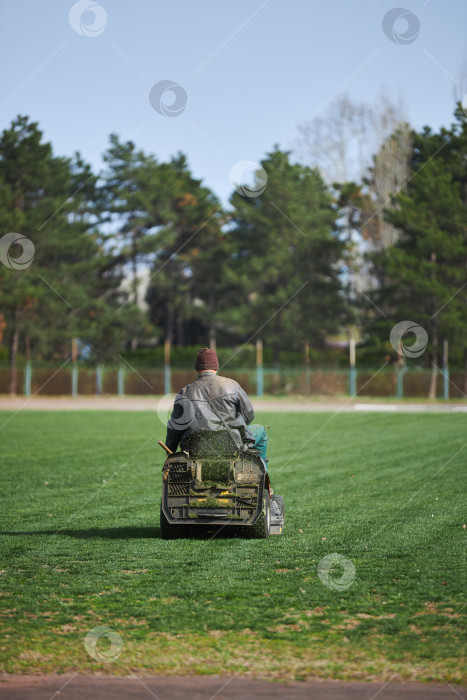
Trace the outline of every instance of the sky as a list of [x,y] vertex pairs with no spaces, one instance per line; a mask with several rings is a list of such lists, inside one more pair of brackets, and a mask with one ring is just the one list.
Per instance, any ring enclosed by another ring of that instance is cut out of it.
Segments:
[[[155,0],[81,0],[77,4],[70,0],[0,0],[0,128],[4,130],[19,113],[38,122],[46,140],[51,141],[56,155],[71,155],[78,150],[97,172],[103,168],[102,157],[112,131],[163,161],[180,151],[186,153],[191,170],[226,203],[233,188],[228,176],[240,161],[259,162],[276,144],[285,149],[295,148],[298,124],[326,113],[335,97],[347,93],[352,100],[374,102],[383,91],[405,103],[411,125],[418,129],[427,124],[435,129],[452,122],[454,94],[467,63],[467,3],[463,0],[404,0],[402,9],[392,0],[177,0],[171,2]],[[174,92],[166,89],[169,84],[181,86]]]

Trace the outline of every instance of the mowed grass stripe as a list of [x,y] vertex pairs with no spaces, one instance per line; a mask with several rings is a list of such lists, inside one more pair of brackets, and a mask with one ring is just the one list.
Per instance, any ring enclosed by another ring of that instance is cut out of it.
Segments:
[[[270,467],[274,488],[286,498],[286,529],[284,535],[260,542],[227,537],[165,541],[159,539],[159,507],[163,453],[150,436],[164,437],[164,426],[150,413],[83,412],[21,412],[2,431],[2,526],[0,600],[5,641],[0,648],[3,668],[9,672],[66,671],[127,673],[136,668],[144,672],[242,672],[274,678],[331,677],[352,678],[385,678],[392,672],[403,678],[461,680],[465,592],[465,514],[462,497],[465,488],[466,440],[465,415],[342,414],[288,413],[260,414],[257,421],[269,425]],[[83,646],[83,637],[96,625],[107,625],[120,633],[124,646],[118,662],[103,665],[89,658]],[[353,562],[357,575],[347,591],[325,587],[317,575],[318,564],[325,555],[336,552]],[[250,657],[265,645],[268,649],[257,666]]]

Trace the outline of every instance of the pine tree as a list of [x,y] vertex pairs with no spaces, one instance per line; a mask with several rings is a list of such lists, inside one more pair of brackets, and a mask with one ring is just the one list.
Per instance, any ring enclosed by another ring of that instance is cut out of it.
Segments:
[[305,340],[322,345],[327,334],[339,329],[345,318],[345,307],[339,275],[344,245],[336,233],[337,212],[330,195],[318,171],[290,162],[288,153],[276,149],[260,163],[267,175],[267,186],[261,197],[245,197],[236,191],[232,196],[234,230],[230,235],[234,238],[236,249],[235,263],[241,294],[236,310],[238,328],[245,327],[249,336],[259,334],[274,348],[274,363],[279,364],[280,349],[299,349]]
[[[11,269],[4,265],[0,266],[0,282],[2,286],[2,310],[6,325],[5,334],[9,342],[11,368],[10,393],[15,394],[18,386],[16,369],[18,353],[24,349],[27,357],[54,359],[69,357],[71,338],[78,336],[91,344],[96,337],[102,337],[102,326],[97,329],[92,320],[116,310],[121,302],[120,279],[113,262],[104,250],[96,226],[96,177],[77,153],[73,159],[54,156],[50,143],[44,143],[37,124],[20,115],[0,136],[0,230],[19,233],[31,240],[35,249],[35,258],[26,269]],[[22,251],[11,251],[13,257]]]
[[451,358],[458,363],[467,349],[467,173],[465,167],[467,148],[467,121],[459,105],[456,114],[456,121],[450,129],[442,129],[437,134],[427,127],[420,133],[413,132],[412,174],[405,191],[398,194],[394,201],[395,206],[386,212],[387,220],[401,231],[396,244],[373,257],[373,262],[383,283],[381,289],[374,295],[376,303],[387,314],[388,320],[379,319],[369,328],[370,332],[382,333],[389,337],[390,327],[400,320],[412,320],[425,328],[429,337],[429,355],[421,356],[420,361],[429,359],[432,369],[429,396],[434,399],[442,339],[449,338]]
[[212,338],[215,334],[215,314],[220,295],[216,281],[219,277],[223,235],[220,230],[222,218],[219,202],[212,192],[191,174],[184,155],[180,154],[167,163],[161,165],[161,185],[153,204],[153,211],[157,211],[164,218],[158,240],[159,244],[151,271],[151,278],[147,296],[151,319],[164,328],[165,337],[180,345],[184,345],[184,329],[187,321],[196,319],[206,326]]

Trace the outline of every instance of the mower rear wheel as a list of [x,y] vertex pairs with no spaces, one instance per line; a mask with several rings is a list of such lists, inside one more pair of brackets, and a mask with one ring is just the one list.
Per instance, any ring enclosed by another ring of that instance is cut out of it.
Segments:
[[160,534],[161,538],[166,540],[173,539],[177,539],[181,538],[186,537],[187,533],[187,529],[185,525],[181,525],[173,524],[169,523],[166,517],[163,512],[161,503],[160,516]]
[[250,539],[265,539],[269,537],[270,531],[270,502],[269,495],[266,495],[263,504],[263,511],[252,526],[245,526],[243,529],[243,537]]

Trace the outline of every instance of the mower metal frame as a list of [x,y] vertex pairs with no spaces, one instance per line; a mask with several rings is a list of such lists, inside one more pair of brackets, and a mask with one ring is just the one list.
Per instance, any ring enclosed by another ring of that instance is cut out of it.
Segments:
[[[228,457],[219,456],[215,457],[191,458],[187,452],[180,451],[167,456],[162,469],[163,481],[161,509],[169,525],[187,525],[191,526],[206,525],[252,526],[264,511],[267,503],[271,501],[269,476],[265,463],[261,457],[253,452],[238,452]],[[271,508],[270,534],[278,534],[282,531],[283,519],[277,517]],[[221,479],[208,479],[217,472]]]

